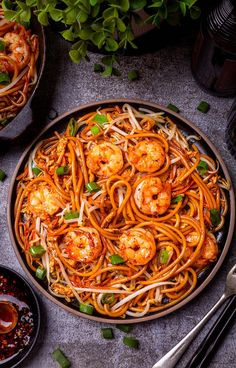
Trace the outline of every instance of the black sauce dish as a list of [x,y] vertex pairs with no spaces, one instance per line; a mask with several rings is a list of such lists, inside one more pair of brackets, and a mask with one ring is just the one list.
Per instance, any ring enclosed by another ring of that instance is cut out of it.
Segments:
[[[36,294],[28,282],[18,273],[5,266],[0,265],[0,368],[15,368],[23,365],[22,364],[30,354],[34,348],[40,334],[41,326],[41,315],[39,303]],[[17,315],[17,320],[11,327],[9,332],[9,326],[11,322],[11,315]],[[4,328],[8,329],[7,333]]]

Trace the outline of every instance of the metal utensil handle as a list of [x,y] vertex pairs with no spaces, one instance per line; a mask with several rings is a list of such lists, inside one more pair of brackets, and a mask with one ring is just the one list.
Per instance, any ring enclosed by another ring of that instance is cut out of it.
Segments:
[[229,328],[229,326],[236,316],[236,296],[233,296],[227,305],[223,310],[218,318],[211,328],[207,335],[197,349],[194,354],[192,358],[188,363],[185,368],[199,368],[208,367],[209,363],[215,352],[217,347],[222,340],[222,337]]
[[192,341],[195,337],[200,331],[206,323],[213,315],[224,302],[228,297],[228,295],[224,294],[221,297],[218,301],[209,311],[202,319],[184,338],[173,348],[154,365],[153,368],[174,368],[177,363]]

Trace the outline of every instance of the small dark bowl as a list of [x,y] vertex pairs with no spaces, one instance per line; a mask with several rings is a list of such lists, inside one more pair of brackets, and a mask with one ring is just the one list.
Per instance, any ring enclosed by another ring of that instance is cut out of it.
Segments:
[[11,120],[5,127],[0,130],[0,142],[3,141],[14,139],[20,136],[26,129],[30,125],[31,125],[34,119],[33,117],[32,104],[34,98],[37,98],[36,95],[44,69],[46,57],[46,46],[44,29],[35,16],[33,16],[30,27],[33,33],[38,36],[39,44],[39,57],[37,63],[37,68],[38,78],[36,83],[25,105],[16,116],[16,117]]
[[4,276],[16,279],[19,283],[19,284],[26,293],[29,301],[29,305],[33,314],[34,325],[34,329],[32,335],[31,335],[29,344],[24,348],[16,355],[14,355],[6,360],[0,361],[0,368],[15,368],[19,366],[29,355],[32,351],[35,346],[37,340],[40,332],[41,318],[40,308],[37,297],[34,291],[28,282],[18,273],[5,266],[0,265],[0,273],[4,273]]

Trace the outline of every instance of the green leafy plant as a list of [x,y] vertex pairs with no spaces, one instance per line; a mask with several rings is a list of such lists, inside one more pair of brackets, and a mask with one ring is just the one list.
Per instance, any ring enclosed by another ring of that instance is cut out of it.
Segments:
[[[92,46],[105,51],[108,55],[102,59],[103,66],[99,67],[95,71],[100,72],[105,76],[118,75],[120,71],[114,66],[118,61],[116,55],[119,50],[124,50],[129,47],[136,48],[133,30],[133,23],[139,26],[145,23],[154,25],[159,28],[164,21],[172,25],[180,24],[183,17],[190,17],[193,19],[199,18],[201,10],[197,5],[197,0],[86,0],[33,0],[17,1],[3,0],[2,5],[6,18],[10,20],[25,24],[29,23],[32,12],[36,15],[40,23],[44,26],[48,26],[51,22],[55,22],[63,26],[63,30],[59,33],[67,40],[74,43],[73,44],[69,53],[72,61],[78,64],[84,59],[89,60],[88,55],[88,49]],[[140,10],[144,10],[147,15],[145,21],[140,15]]]

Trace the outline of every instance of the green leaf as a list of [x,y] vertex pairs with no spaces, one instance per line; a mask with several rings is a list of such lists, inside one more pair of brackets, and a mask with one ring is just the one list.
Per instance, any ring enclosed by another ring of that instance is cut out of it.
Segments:
[[104,32],[97,32],[99,33],[94,33],[91,38],[93,43],[100,49],[104,44],[106,39]]
[[136,70],[131,70],[128,74],[128,79],[132,81],[140,79],[139,78],[139,72]]
[[107,77],[112,75],[112,70],[113,70],[112,66],[108,66],[108,68],[107,66],[102,74],[102,76]]
[[103,12],[103,18],[105,19],[114,18],[118,18],[119,15],[117,9],[112,7],[111,7],[107,9]]
[[75,21],[76,23],[77,15],[78,17],[77,10],[74,6],[74,8],[69,9],[69,11],[64,11],[63,13],[63,17],[65,24],[70,25],[72,25]]
[[30,21],[31,17],[31,12],[29,7],[27,10],[22,11],[20,15],[20,20],[22,24],[22,22],[26,23]]
[[[4,11],[9,10],[11,10],[13,6],[13,2],[10,0],[5,0],[3,1],[2,2],[2,7]],[[5,16],[5,13],[4,14]]]
[[129,1],[130,0],[120,0],[119,2],[120,8],[121,6],[122,11],[126,13],[128,11],[130,6]]
[[108,55],[106,56],[105,56],[101,59],[103,64],[107,66],[112,66],[112,65],[114,61],[113,55]]
[[12,21],[14,21],[16,19],[17,13],[16,11],[10,10],[5,10],[4,13],[4,17],[9,20]]
[[205,161],[201,160],[200,161],[197,167],[198,172],[202,175],[204,175],[208,169],[208,165]]
[[71,28],[66,30],[65,30],[61,32],[60,32],[64,39],[68,40],[69,41],[74,41],[74,35]]
[[78,21],[81,23],[85,23],[86,22],[88,18],[88,14],[86,12],[82,11],[80,11],[77,16],[76,19]]
[[219,225],[221,221],[221,217],[219,211],[216,209],[211,209],[210,212],[210,219],[213,226],[215,227]]
[[192,19],[198,19],[200,17],[201,13],[201,9],[199,7],[195,6],[194,6],[190,8],[190,15]]
[[118,76],[117,77],[121,75],[121,73],[118,69],[113,67],[112,71],[112,75],[114,76]]
[[48,17],[48,13],[47,15],[46,11],[41,11],[38,15],[38,21],[44,26],[50,25],[49,24]]
[[90,0],[90,4],[91,6],[95,6],[98,2],[98,0]]
[[37,1],[35,0],[26,0],[26,5],[31,7],[35,7],[37,5]]
[[116,22],[117,26],[117,29],[121,32],[125,32],[126,28],[126,26],[124,22],[119,18],[118,18]]
[[79,64],[81,62],[82,58],[82,56],[81,56],[79,51],[77,50],[70,50],[69,54],[71,59],[74,63]]
[[181,11],[182,15],[185,16],[186,14],[186,4],[184,2],[180,2],[179,4]]
[[165,19],[167,18],[168,13],[167,8],[165,4],[163,4],[162,7],[159,8],[159,14],[160,18]]
[[49,13],[52,19],[56,22],[57,22],[61,21],[63,17],[62,12],[61,10],[54,8],[50,8],[49,11]]
[[111,38],[107,38],[106,41],[105,49],[108,51],[112,52],[116,51],[119,47],[118,43],[113,39]]
[[88,28],[89,29],[82,29],[78,32],[78,36],[83,40],[90,40],[92,37],[94,33],[92,30]]
[[147,7],[151,8],[158,8],[162,6],[163,5],[163,1],[157,1],[153,3],[153,4]]
[[104,71],[104,67],[100,64],[96,64],[98,63],[94,64],[94,72],[98,73],[102,73]]
[[144,8],[146,6],[147,2],[146,0],[131,0],[130,3],[130,9],[133,10],[140,10]]

